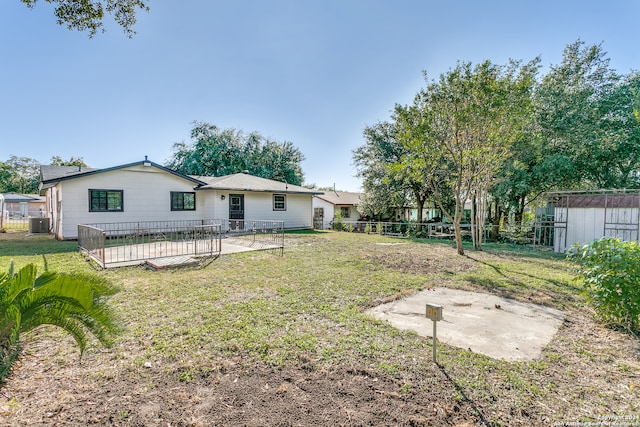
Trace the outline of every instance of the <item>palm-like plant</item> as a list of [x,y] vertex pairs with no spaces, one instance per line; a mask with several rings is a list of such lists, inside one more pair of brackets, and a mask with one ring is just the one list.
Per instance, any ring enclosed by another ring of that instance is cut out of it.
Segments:
[[60,327],[72,335],[83,355],[91,334],[105,347],[110,347],[119,330],[117,319],[107,302],[119,290],[101,277],[50,272],[38,276],[35,264],[29,264],[15,274],[12,262],[8,273],[0,273],[0,381],[6,377],[20,353],[20,335],[42,325],[49,324]]

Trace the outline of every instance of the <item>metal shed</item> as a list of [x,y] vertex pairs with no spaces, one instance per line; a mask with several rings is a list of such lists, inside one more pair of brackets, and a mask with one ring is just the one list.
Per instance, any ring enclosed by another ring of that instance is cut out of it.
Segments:
[[[546,241],[553,246],[554,252],[565,252],[575,244],[584,244],[602,237],[614,237],[624,241],[639,241],[640,232],[640,190],[607,190],[555,192],[547,194],[546,218],[536,218],[536,235],[550,235],[551,239]],[[552,217],[547,214],[553,212]]]

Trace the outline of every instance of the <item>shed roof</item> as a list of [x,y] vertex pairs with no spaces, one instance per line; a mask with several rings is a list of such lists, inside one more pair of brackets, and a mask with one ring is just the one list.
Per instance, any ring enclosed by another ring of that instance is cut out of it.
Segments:
[[558,194],[556,200],[557,207],[580,208],[636,208],[640,207],[640,194],[635,193],[618,193],[586,194],[575,193],[573,194]]

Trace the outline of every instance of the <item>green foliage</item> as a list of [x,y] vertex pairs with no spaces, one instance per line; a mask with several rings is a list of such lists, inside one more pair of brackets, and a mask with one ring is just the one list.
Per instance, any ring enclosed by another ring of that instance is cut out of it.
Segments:
[[[104,11],[106,11],[114,16],[116,23],[121,26],[127,35],[132,36],[136,32],[132,30],[136,22],[136,17],[137,9],[148,11],[149,9],[144,0],[46,0],[47,3],[56,3],[53,11],[59,25],[66,25],[69,30],[74,29],[80,31],[89,31],[89,37],[94,36],[100,28],[104,32],[103,25]],[[20,0],[28,6],[26,7],[33,8],[39,0]]]
[[53,156],[50,161],[50,164],[56,166],[78,166],[83,168],[87,168],[89,166],[84,162],[82,157],[77,158],[73,156],[68,159],[70,160],[64,160],[59,156]]
[[214,125],[202,122],[195,122],[191,134],[192,144],[187,144],[183,142],[174,144],[174,153],[166,165],[185,174],[205,176],[221,176],[242,172],[246,170],[253,175],[301,186],[304,178],[301,166],[304,156],[291,142],[279,143],[266,139],[256,132],[246,135],[242,132],[234,129],[221,129]]
[[341,210],[336,210],[334,216],[334,218],[331,225],[332,229],[337,231],[341,231],[344,229],[344,225],[342,215],[340,211]]
[[100,277],[93,276],[46,272],[39,276],[36,275],[37,267],[33,264],[27,265],[14,274],[12,263],[8,272],[0,274],[0,381],[7,376],[20,351],[20,338],[21,334],[31,331],[37,327],[46,324],[57,326],[69,333],[75,340],[82,354],[86,348],[90,334],[107,347],[111,346],[119,328],[114,314],[106,302],[117,292],[116,288]]
[[408,155],[407,149],[403,146],[400,136],[398,120],[394,118],[394,122],[382,122],[364,129],[365,144],[352,152],[354,163],[358,171],[357,175],[363,179],[364,196],[358,209],[362,214],[378,219],[387,218],[393,208],[415,203],[421,212],[429,193],[424,181],[424,177],[417,175],[409,168],[405,167],[403,161]]
[[598,316],[604,323],[621,328],[636,334],[640,333],[640,247],[637,242],[623,242],[618,239],[610,238],[601,238],[581,247],[575,246],[570,258],[579,265],[579,276],[584,282],[584,291],[589,301],[594,307]]
[[[535,97],[537,121],[544,155],[538,167],[546,169],[546,182],[562,190],[576,186],[591,188],[634,188],[638,185],[637,172],[640,167],[640,124],[634,117],[635,95],[640,87],[640,82],[637,71],[623,76],[610,68],[608,59],[601,45],[588,46],[581,40],[565,47],[561,64],[553,67],[538,86]],[[556,164],[545,167],[549,160]]]
[[[352,152],[365,192],[362,205],[364,213],[376,218],[390,207],[401,206],[408,202],[420,209],[427,200],[432,200],[455,226],[462,219],[464,203],[471,199],[475,205],[473,219],[476,225],[472,230],[474,245],[479,250],[488,199],[494,205],[494,224],[503,212],[513,211],[517,229],[521,226],[524,209],[546,191],[582,188],[637,188],[640,168],[640,73],[619,74],[609,67],[609,61],[601,45],[588,46],[580,40],[565,47],[561,64],[551,67],[547,74],[538,80],[539,58],[526,63],[512,61],[502,66],[486,61],[480,64],[460,63],[434,80],[427,80],[427,86],[418,92],[411,106],[396,105],[390,120],[364,128],[365,144]],[[461,238],[457,242],[461,251]]]
[[11,156],[6,162],[0,162],[0,192],[14,192],[24,194],[30,194],[37,193],[39,182],[39,169],[40,165],[37,160],[25,157]]
[[[354,162],[359,169],[367,196],[387,201],[389,207],[405,206],[402,200],[414,202],[420,219],[425,201],[431,199],[454,224],[458,253],[463,254],[460,224],[462,220],[466,200],[474,198],[475,213],[474,242],[476,248],[480,248],[488,191],[497,180],[498,172],[509,155],[512,143],[522,138],[523,130],[530,120],[530,98],[538,67],[538,59],[524,65],[514,61],[502,67],[487,61],[479,64],[461,63],[435,80],[427,80],[427,87],[419,92],[410,106],[396,106],[390,123],[382,123],[365,129],[366,145],[354,151]],[[396,200],[391,200],[389,195],[397,195]]]

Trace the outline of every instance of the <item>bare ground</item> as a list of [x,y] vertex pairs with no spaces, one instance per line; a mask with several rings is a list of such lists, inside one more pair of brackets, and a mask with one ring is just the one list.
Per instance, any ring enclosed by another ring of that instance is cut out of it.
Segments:
[[[547,350],[544,359],[550,366],[545,370],[543,383],[553,385],[544,399],[532,394],[529,401],[514,401],[496,372],[488,372],[490,399],[474,397],[476,392],[462,388],[456,379],[460,373],[456,370],[434,365],[430,376],[420,377],[409,374],[414,386],[410,391],[405,390],[394,380],[369,371],[366,366],[341,366],[318,368],[303,363],[280,370],[241,360],[212,361],[207,369],[190,372],[175,372],[169,368],[148,364],[136,371],[127,359],[135,355],[106,352],[87,354],[80,364],[71,348],[49,338],[27,343],[30,348],[3,389],[0,407],[0,426],[65,426],[88,425],[135,426],[456,426],[496,425],[521,426],[553,425],[558,422],[573,422],[587,415],[596,418],[602,414],[637,417],[632,408],[637,397],[630,389],[640,386],[638,368],[640,346],[625,335],[594,325],[588,316],[576,314],[564,326]],[[589,348],[588,355],[573,351],[576,346]]]

